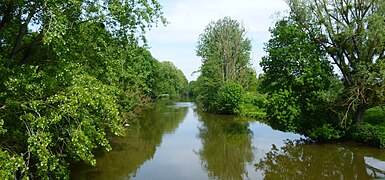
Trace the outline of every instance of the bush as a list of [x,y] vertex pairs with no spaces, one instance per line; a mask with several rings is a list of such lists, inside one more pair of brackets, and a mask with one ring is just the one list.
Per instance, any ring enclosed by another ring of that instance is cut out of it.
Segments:
[[257,95],[253,93],[247,92],[249,93],[245,93],[243,97],[242,103],[240,104],[238,112],[236,114],[242,115],[242,116],[258,118],[262,119],[266,117],[265,107],[264,109],[264,107],[267,102],[266,101],[266,95],[260,94]]
[[301,114],[301,110],[297,102],[297,97],[295,97],[291,91],[285,90],[281,90],[276,92],[269,94],[268,98],[268,102],[266,106],[266,112],[269,116],[268,121],[272,128],[287,132],[297,132],[298,128],[302,128],[298,126]]
[[352,140],[366,144],[372,146],[380,148],[385,148],[385,127],[383,126],[376,126],[366,123],[359,123],[354,125],[349,128],[349,135]]
[[309,135],[310,138],[314,140],[321,141],[328,141],[337,139],[341,138],[341,131],[338,130],[334,128],[329,124],[323,124],[323,126],[321,127],[310,130]]
[[219,92],[216,99],[217,99],[217,103],[216,108],[217,106],[217,112],[223,114],[236,114],[236,112],[239,112],[240,105],[242,101],[242,98],[244,93],[244,89],[238,84],[234,82],[229,82],[222,86],[219,90]]

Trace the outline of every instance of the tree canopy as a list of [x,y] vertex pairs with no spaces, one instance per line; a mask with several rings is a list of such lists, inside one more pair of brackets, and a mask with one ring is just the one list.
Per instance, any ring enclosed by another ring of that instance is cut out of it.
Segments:
[[316,138],[324,138],[329,139],[333,135],[325,132],[325,135],[314,135],[318,128],[326,126],[338,127],[339,122],[337,118],[332,119],[327,109],[328,103],[324,96],[332,87],[334,81],[337,81],[333,73],[331,65],[326,57],[326,52],[305,33],[301,27],[289,18],[283,18],[276,23],[274,27],[270,29],[271,34],[271,38],[266,45],[265,51],[269,54],[262,58],[261,65],[265,73],[262,82],[262,90],[268,94],[267,110],[268,118],[272,126],[284,131],[295,131]]
[[164,61],[159,63],[159,67],[157,69],[158,73],[155,79],[157,82],[155,86],[156,97],[161,97],[162,95],[166,95],[172,98],[174,98],[182,96],[187,96],[187,92],[188,82],[182,71],[178,69],[177,68],[173,63],[168,61]]
[[[239,77],[243,70],[244,72],[249,65],[251,46],[251,41],[244,36],[246,32],[244,27],[238,22],[234,20],[229,17],[226,17],[215,22],[211,22],[205,29],[203,34],[200,35],[196,51],[198,56],[202,58],[202,63],[201,72],[204,76],[206,72],[204,65],[213,67],[209,65],[215,64],[220,70],[218,73],[220,80],[225,82],[228,81],[236,81]],[[214,74],[209,74],[212,76]]]
[[[385,52],[385,23],[384,19],[385,13],[385,2],[381,0],[346,0],[342,1],[334,0],[286,0],[290,8],[290,13],[294,19],[305,31],[311,38],[326,50],[329,56],[337,67],[342,75],[345,88],[344,96],[340,103],[347,108],[353,118],[354,122],[363,122],[365,109],[380,105],[384,105],[384,89],[385,68],[384,64]],[[344,120],[348,120],[347,115]]]

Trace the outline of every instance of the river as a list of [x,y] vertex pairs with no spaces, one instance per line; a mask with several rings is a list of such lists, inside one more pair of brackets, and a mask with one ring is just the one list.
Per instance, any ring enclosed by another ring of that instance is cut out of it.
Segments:
[[152,109],[147,111],[127,128],[125,137],[109,137],[113,150],[107,153],[101,152],[96,154],[97,165],[94,167],[78,164],[71,167],[71,179],[88,179],[103,180],[126,179],[147,179],[151,180],[172,179],[194,180],[201,179],[361,179],[385,178],[385,151],[353,143],[340,143],[320,144],[308,143],[301,135],[274,130],[267,125],[259,122],[235,116],[217,115],[201,112],[193,102],[179,102],[170,104],[159,103]]

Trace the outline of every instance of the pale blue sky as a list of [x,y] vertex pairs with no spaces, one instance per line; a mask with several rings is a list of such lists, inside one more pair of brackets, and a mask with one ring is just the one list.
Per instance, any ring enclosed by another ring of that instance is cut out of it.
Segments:
[[252,42],[253,47],[251,55],[251,61],[258,74],[262,72],[259,66],[259,62],[264,53],[263,49],[265,41],[266,43],[270,36],[268,29],[273,25],[277,18],[276,12],[285,12],[288,8],[284,0],[157,0],[163,7],[163,12],[169,23],[166,27],[161,26],[154,28],[147,33],[148,45],[153,56],[160,61],[172,61],[178,68],[182,70],[189,81],[196,79],[199,74],[190,75],[194,72],[198,70],[201,65],[201,59],[195,55],[195,49],[199,36],[203,31],[207,24],[211,22],[227,16],[237,20],[243,24],[247,31],[247,36]]

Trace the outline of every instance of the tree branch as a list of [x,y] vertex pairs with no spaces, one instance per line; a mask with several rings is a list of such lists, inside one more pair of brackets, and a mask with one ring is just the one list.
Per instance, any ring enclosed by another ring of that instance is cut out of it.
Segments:
[[[35,2],[31,8],[31,9],[24,23],[19,22],[21,23],[19,30],[19,33],[16,39],[15,43],[9,56],[12,59],[14,59],[17,53],[20,52],[21,48],[21,44],[24,37],[27,31],[28,25],[30,22],[32,18],[35,14],[37,7],[38,4]],[[19,17],[21,21],[22,12],[20,12]]]

